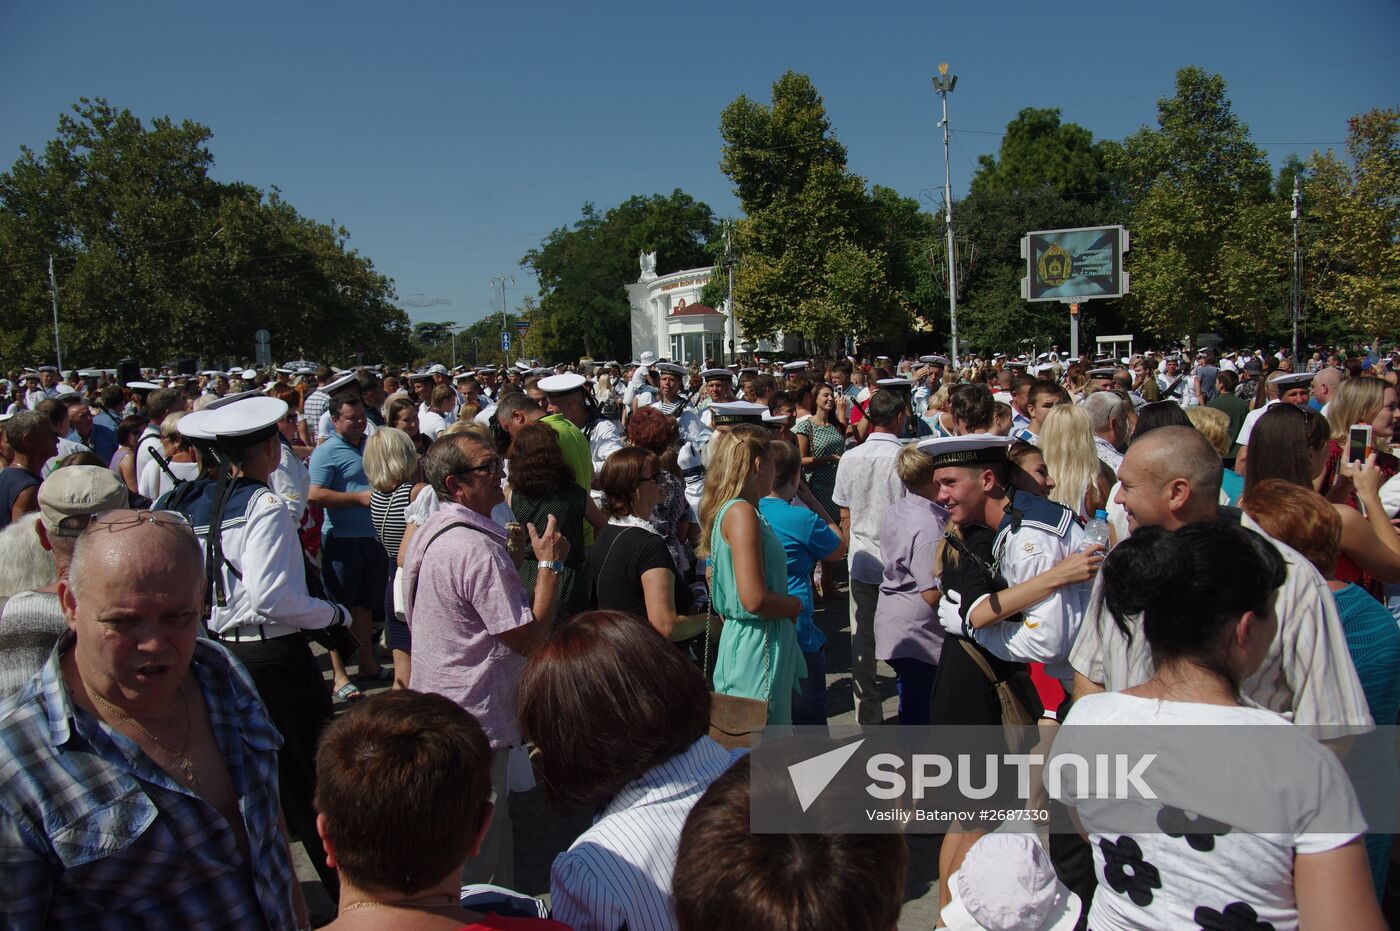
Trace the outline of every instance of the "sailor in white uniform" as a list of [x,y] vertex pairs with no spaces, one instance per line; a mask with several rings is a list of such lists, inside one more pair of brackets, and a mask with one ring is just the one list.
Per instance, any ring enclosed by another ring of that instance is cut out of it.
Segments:
[[281,801],[290,832],[302,840],[323,882],[336,888],[336,873],[326,865],[316,831],[314,758],[319,734],[332,715],[331,696],[310,648],[309,630],[343,629],[350,615],[344,606],[311,595],[297,530],[287,507],[267,484],[282,457],[278,423],[288,411],[285,401],[258,396],[221,402],[181,419],[180,432],[205,451],[222,459],[220,478],[190,481],[164,496],[154,507],[182,512],[204,544],[210,603],[207,631],[243,662],[284,741],[279,754]]
[[765,405],[743,401],[732,401],[710,405],[714,426],[703,446],[697,448],[683,442],[678,455],[678,464],[682,469],[686,484],[686,497],[696,515],[700,513],[700,505],[704,490],[705,472],[710,464],[716,438],[728,432],[731,427],[743,423],[765,426],[764,416],[769,411]]
[[[999,485],[993,492],[1009,499],[993,545],[993,567],[1004,578],[1008,589],[1047,571],[1084,546],[1083,530],[1073,513],[1061,505],[1011,486],[1008,469],[1014,468],[1006,454],[1014,438],[980,434],[920,441],[919,446],[941,466],[969,466],[992,469]],[[1091,587],[1088,583],[1062,587],[1013,618],[975,629],[965,620],[987,594],[968,605],[960,604],[955,593],[947,593],[938,613],[945,627],[970,638],[996,656],[1014,663],[1043,662],[1049,675],[1059,680],[1069,695],[1074,674],[1067,660],[1087,608]],[[958,500],[961,509],[978,510],[973,503]]]
[[711,408],[716,404],[728,403],[735,400],[734,375],[728,368],[712,368],[702,371],[701,375],[703,382],[702,392],[704,396],[699,413],[702,422],[707,429],[713,429],[713,412]]
[[568,373],[543,377],[538,383],[538,387],[545,395],[549,413],[559,413],[576,426],[588,439],[595,477],[600,473],[606,459],[624,446],[617,424],[602,416],[587,387],[587,380],[580,374]]

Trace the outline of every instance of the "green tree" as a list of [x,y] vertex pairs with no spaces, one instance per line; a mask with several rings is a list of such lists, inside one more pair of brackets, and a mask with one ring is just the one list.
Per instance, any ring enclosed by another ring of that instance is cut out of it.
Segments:
[[861,337],[899,333],[908,329],[912,308],[902,288],[911,288],[912,276],[901,273],[906,255],[892,257],[884,233],[902,217],[900,205],[888,201],[877,205],[862,178],[847,169],[845,148],[835,139],[821,98],[807,76],[787,71],[772,87],[771,105],[740,96],[722,111],[720,129],[725,143],[721,166],[732,181],[746,216],[735,224],[734,241],[737,258],[734,299],[739,322],[749,336],[772,336],[779,330],[826,343],[849,333]]
[[153,364],[185,355],[232,362],[251,358],[254,330],[264,326],[272,332],[274,353],[351,361],[356,354],[400,356],[410,348],[407,317],[393,304],[393,286],[367,260],[347,248],[348,232],[303,218],[273,189],[268,195],[249,185],[210,179],[212,131],[198,123],[158,117],[147,128],[138,118],[103,101],[83,99],[59,119],[57,134],[39,154],[25,146],[11,170],[0,175],[0,306],[7,324],[0,336],[0,363],[15,364],[48,358],[52,347],[47,261],[52,255],[60,284],[61,335],[67,364],[109,363],[128,354]]
[[1377,346],[1381,336],[1400,333],[1400,110],[1379,108],[1350,119],[1345,162],[1330,152],[1314,154],[1309,161],[1304,203],[1311,203],[1311,217],[1317,230],[1309,249],[1316,274],[1313,304],[1325,314],[1337,317]]
[[1096,203],[1106,195],[1103,162],[1107,149],[1103,143],[1095,144],[1090,130],[1073,123],[1061,123],[1059,109],[1025,108],[1008,124],[996,157],[984,154],[978,157],[979,168],[971,183],[970,193],[1000,194],[1016,197],[1048,189],[1059,195],[1085,203]]
[[1154,334],[1193,341],[1196,334],[1211,327],[1248,331],[1263,329],[1288,271],[1288,253],[1292,243],[1285,216],[1272,200],[1273,175],[1261,149],[1250,141],[1248,128],[1232,110],[1223,79],[1194,66],[1177,71],[1175,96],[1158,100],[1158,129],[1142,128],[1109,156],[1109,167],[1118,171],[1129,206],[1128,217],[1134,243],[1128,260],[1132,293],[1124,300],[1129,314],[1142,327]]
[[636,280],[639,253],[656,251],[658,275],[712,264],[706,249],[717,229],[711,208],[678,189],[667,195],[636,195],[601,214],[591,202],[583,205],[581,218],[571,226],[556,229],[536,248],[529,251],[519,263],[534,270],[539,282],[540,300],[530,317],[529,347],[539,358],[574,358],[584,355],[624,355],[630,350],[630,308],[624,285]]
[[[1009,123],[996,157],[982,156],[967,198],[954,207],[955,229],[967,268],[960,287],[959,342],[981,350],[1042,348],[1056,343],[1068,349],[1068,315],[1063,304],[1025,302],[1019,295],[1026,264],[1020,253],[1020,240],[1029,231],[1113,224],[1122,220],[1117,181],[1105,164],[1117,147],[1112,142],[1095,142],[1090,131],[1074,123],[1061,123],[1058,109],[1024,109]],[[1095,301],[1082,304],[1081,337],[1086,343],[1093,333],[1118,329],[1118,301]],[[938,263],[944,263],[945,246],[940,238],[929,246]]]

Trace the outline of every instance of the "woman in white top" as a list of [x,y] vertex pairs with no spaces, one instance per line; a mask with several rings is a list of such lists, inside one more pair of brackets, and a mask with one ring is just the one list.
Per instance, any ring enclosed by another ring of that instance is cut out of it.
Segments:
[[[1278,631],[1273,601],[1286,573],[1281,556],[1262,537],[1228,520],[1179,529],[1143,528],[1113,549],[1102,568],[1106,603],[1116,620],[1140,613],[1157,672],[1145,683],[1122,692],[1089,695],[1076,702],[1057,736],[1053,751],[1092,757],[1110,744],[1119,751],[1139,738],[1157,754],[1151,762],[1153,799],[1102,800],[1071,767],[1060,797],[1071,806],[1093,848],[1098,886],[1087,921],[1096,930],[1161,928],[1381,929],[1385,926],[1373,891],[1360,833],[1366,830],[1355,795],[1334,753],[1275,713],[1241,702],[1239,684],[1259,669]],[[1158,725],[1199,725],[1173,735]]]
[[168,414],[161,424],[160,441],[167,464],[166,468],[153,459],[144,468],[138,478],[138,493],[154,502],[174,488],[177,482],[191,481],[199,477],[200,467],[195,450],[178,430],[178,423],[186,415],[182,410]]

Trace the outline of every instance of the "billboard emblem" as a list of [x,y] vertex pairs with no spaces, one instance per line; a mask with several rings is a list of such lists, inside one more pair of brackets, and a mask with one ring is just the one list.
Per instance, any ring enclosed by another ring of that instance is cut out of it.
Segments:
[[1057,243],[1053,243],[1041,256],[1038,263],[1038,268],[1041,280],[1051,287],[1058,287],[1070,279],[1073,264],[1070,255]]
[[1021,284],[1021,297],[1028,301],[1052,301],[1075,304],[1094,299],[1111,299],[1121,297],[1129,291],[1129,275],[1123,267],[1123,258],[1129,247],[1129,233],[1122,225],[1058,230],[1032,231],[1022,238],[1021,251],[1027,273]]

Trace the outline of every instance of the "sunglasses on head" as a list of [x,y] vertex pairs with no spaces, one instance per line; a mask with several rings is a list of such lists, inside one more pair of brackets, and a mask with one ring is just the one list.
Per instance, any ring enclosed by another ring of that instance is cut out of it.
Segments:
[[115,533],[145,524],[155,524],[171,526],[189,527],[188,521],[178,512],[163,510],[140,511],[121,510],[87,514],[77,514],[64,517],[56,525],[55,536],[74,538],[89,532],[107,531]]

